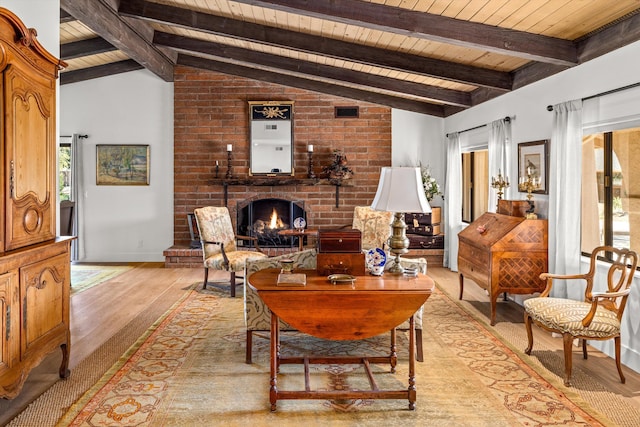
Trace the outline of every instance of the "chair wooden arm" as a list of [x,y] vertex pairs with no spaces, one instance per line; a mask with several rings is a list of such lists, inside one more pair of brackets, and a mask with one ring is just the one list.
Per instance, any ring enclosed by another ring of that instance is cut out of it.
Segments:
[[539,277],[541,280],[554,279],[582,279],[580,278],[586,279],[588,274],[561,275],[559,274],[545,273],[541,273]]
[[257,237],[240,235],[235,235],[236,239],[254,242],[255,248],[258,250],[256,251],[262,252],[262,250],[259,246]]
[[545,288],[540,295],[540,297],[547,297],[552,289],[553,283],[553,279],[581,279],[588,280],[587,274],[564,275],[548,273],[543,273],[538,277],[542,280],[546,280],[547,283]]
[[[600,300],[604,299],[608,299],[622,297],[627,295],[630,293],[630,289],[620,291],[616,292],[596,292],[592,293],[592,298],[591,306],[590,310],[581,322],[584,327],[588,327],[592,321],[595,315],[597,309],[599,305]],[[604,306],[608,309],[609,307]]]
[[202,246],[204,251],[204,245],[206,244],[210,244],[219,245],[220,247],[221,253],[223,257],[225,267],[228,271],[229,267],[229,261],[225,251],[224,244],[223,242],[211,241],[207,241],[201,240]]

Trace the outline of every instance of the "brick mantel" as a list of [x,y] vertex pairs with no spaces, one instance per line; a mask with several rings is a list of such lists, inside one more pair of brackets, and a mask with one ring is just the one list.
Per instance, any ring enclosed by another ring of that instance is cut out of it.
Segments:
[[[219,73],[178,66],[175,73],[174,96],[174,245],[188,247],[190,236],[186,218],[195,208],[205,206],[225,206],[225,188],[228,204],[235,226],[236,206],[239,201],[259,197],[277,197],[284,194],[305,201],[308,226],[315,228],[333,228],[351,224],[354,206],[371,204],[376,191],[381,167],[391,165],[391,108]],[[280,177],[276,186],[263,177],[249,176],[249,139],[248,100],[295,101],[294,118],[294,159],[295,177]],[[340,204],[336,207],[337,188],[322,179],[308,180],[308,156],[307,147],[310,143],[314,145],[314,173],[320,177],[323,167],[331,163],[333,149],[343,149],[354,175],[340,192]],[[227,144],[233,144],[233,165],[234,180],[225,183],[223,179],[215,179],[216,161],[221,172],[227,169]],[[359,118],[335,118],[335,106],[359,106]]]

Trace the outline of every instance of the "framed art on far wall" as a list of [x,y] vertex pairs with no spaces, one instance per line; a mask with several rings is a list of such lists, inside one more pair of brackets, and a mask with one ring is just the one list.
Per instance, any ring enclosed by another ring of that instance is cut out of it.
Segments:
[[149,185],[149,145],[96,145],[96,185]]
[[549,161],[548,152],[548,140],[541,140],[537,141],[518,143],[518,188],[520,192],[527,192],[522,185],[530,176],[536,188],[530,192],[535,193],[548,194]]

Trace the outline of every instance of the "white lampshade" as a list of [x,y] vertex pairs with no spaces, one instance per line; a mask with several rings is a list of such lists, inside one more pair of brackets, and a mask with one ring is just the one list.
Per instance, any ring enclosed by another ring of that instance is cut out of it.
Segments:
[[371,206],[375,210],[395,212],[418,212],[427,213],[431,212],[431,208],[426,198],[422,181],[421,172],[419,167],[383,167],[381,171],[377,192]]

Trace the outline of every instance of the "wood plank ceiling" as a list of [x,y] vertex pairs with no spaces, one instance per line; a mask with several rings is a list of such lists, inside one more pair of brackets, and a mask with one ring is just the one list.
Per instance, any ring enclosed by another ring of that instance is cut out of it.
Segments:
[[173,69],[176,64],[211,70],[375,103],[441,117],[452,114],[590,60],[640,39],[640,6],[638,0],[271,0],[61,0],[61,56],[69,65],[61,74],[61,85],[144,68],[168,82],[173,80]]

